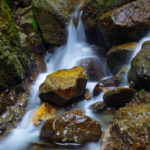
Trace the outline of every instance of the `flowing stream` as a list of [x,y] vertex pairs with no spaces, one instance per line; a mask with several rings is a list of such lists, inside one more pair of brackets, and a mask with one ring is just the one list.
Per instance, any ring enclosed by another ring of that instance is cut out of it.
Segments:
[[[67,28],[68,33],[67,40],[66,44],[60,47],[55,49],[55,53],[53,54],[48,54],[45,56],[46,72],[44,73],[39,74],[35,82],[31,87],[29,101],[26,113],[23,118],[21,122],[10,134],[10,135],[0,142],[0,150],[21,150],[28,146],[31,143],[37,140],[38,140],[39,132],[40,132],[39,128],[35,128],[32,123],[31,120],[32,116],[36,109],[40,104],[40,101],[38,96],[39,94],[38,92],[40,84],[43,83],[49,73],[51,73],[61,69],[68,69],[78,65],[79,61],[86,58],[86,59],[91,58],[96,59],[99,64],[96,64],[100,66],[102,63],[100,59],[96,55],[93,50],[92,46],[89,45],[86,41],[86,36],[84,30],[84,28],[81,17],[82,17],[82,11],[80,11],[78,7],[74,13],[72,18],[70,21],[70,23]],[[81,109],[81,107],[85,109],[87,115],[93,117],[92,113],[88,110],[89,103],[85,100],[81,101],[76,107]],[[96,82],[88,82],[87,87],[90,89],[91,93],[93,89]],[[98,150],[100,146],[98,143],[94,143],[95,149],[96,150]],[[74,19],[78,19],[78,23],[77,28],[74,24]],[[95,102],[95,99],[100,100],[102,95],[101,95],[97,98],[93,99],[90,103]],[[93,144],[88,146],[88,148],[93,147]],[[103,71],[105,72],[105,68]]]
[[[22,120],[18,125],[16,129],[13,130],[10,134],[10,135],[0,142],[0,150],[22,150],[26,147],[31,143],[38,140],[40,129],[33,126],[31,120],[33,113],[40,104],[40,101],[38,96],[39,94],[38,92],[40,84],[45,80],[47,75],[50,73],[54,72],[61,69],[68,69],[73,67],[74,66],[79,65],[80,60],[91,58],[97,60],[98,64],[96,65],[100,66],[104,65],[102,69],[105,75],[105,77],[108,75],[106,70],[104,64],[94,51],[91,45],[89,45],[86,41],[86,36],[84,30],[84,28],[81,17],[82,17],[82,11],[80,11],[78,7],[74,13],[72,18],[70,21],[70,23],[67,28],[68,33],[67,40],[66,44],[60,47],[55,49],[55,53],[51,54],[48,53],[45,57],[46,71],[47,72],[39,74],[36,80],[32,86],[30,92],[29,102],[28,105],[26,113]],[[102,99],[103,94],[101,94],[96,97],[92,98],[90,101],[84,100],[78,103],[74,108],[81,108],[85,110],[86,115],[87,115],[100,122],[102,126],[102,128],[105,128],[107,121],[111,119],[111,116],[106,116],[108,117],[104,118],[101,116],[97,116],[93,114],[89,108],[89,105],[98,101],[101,101]],[[87,145],[85,149],[88,150],[88,149],[99,150],[100,146],[99,142],[95,143],[91,143]],[[142,43],[147,40],[150,40],[150,37],[147,37],[141,40],[137,48],[136,53],[134,53],[132,59],[141,48]],[[96,82],[89,81],[87,84],[87,87],[90,91],[92,93],[94,87],[96,83]],[[78,24],[76,27],[74,24],[74,19],[78,19]],[[63,108],[60,112],[64,112]]]

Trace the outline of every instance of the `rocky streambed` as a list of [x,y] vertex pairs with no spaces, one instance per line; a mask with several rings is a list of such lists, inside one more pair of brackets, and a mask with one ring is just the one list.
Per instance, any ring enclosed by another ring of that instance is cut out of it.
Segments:
[[[43,1],[37,0],[16,0],[12,2],[5,0],[1,0],[0,11],[0,115],[0,150],[4,150],[12,148],[12,150],[47,150],[58,149],[67,150],[71,149],[92,150],[150,150],[150,144],[150,66],[150,36],[148,32],[150,29],[150,0],[109,0],[105,1],[101,0],[56,1],[48,0]],[[68,26],[67,40],[65,43],[66,31],[66,26]],[[12,142],[16,137],[19,136],[18,141]],[[35,135],[35,138],[30,138]]]

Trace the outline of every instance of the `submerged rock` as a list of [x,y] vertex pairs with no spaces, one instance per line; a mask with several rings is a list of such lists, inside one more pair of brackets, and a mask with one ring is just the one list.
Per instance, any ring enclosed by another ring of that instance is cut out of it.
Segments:
[[109,134],[107,134],[107,143],[105,143],[105,148],[104,150],[108,149],[115,150],[123,150],[127,149],[134,150],[148,150],[150,146],[150,131],[149,133],[150,127],[150,104],[142,104],[134,106],[136,105],[134,105],[129,107],[122,108],[118,111],[117,112],[114,117],[112,126],[110,129]]
[[121,68],[122,67],[124,66],[122,65],[127,65],[132,54],[136,48],[137,47],[137,43],[135,42],[131,42],[133,43],[128,43],[116,46],[112,48],[111,48],[107,54],[107,65],[110,71],[114,74],[116,74]]
[[54,117],[56,112],[56,109],[50,105],[46,103],[43,103],[35,112],[33,115],[32,121],[34,125],[39,126],[43,120],[44,121],[45,121],[49,119]]
[[98,82],[95,87],[93,93],[95,96],[97,95],[104,90],[105,87],[111,87],[119,85],[118,84],[118,82],[117,78],[113,77],[110,78],[104,79],[103,79]]
[[40,86],[39,91],[39,95],[42,101],[51,103],[53,104],[62,105],[76,97],[83,96],[85,91],[85,87],[87,82],[87,77],[86,70],[83,68],[79,66],[78,66],[69,70],[66,69],[60,70],[54,73],[48,75],[45,81]]
[[142,46],[142,49],[140,51],[131,62],[131,67],[128,73],[128,79],[130,83],[132,81],[134,85],[134,88],[138,90],[143,89],[148,90],[146,91],[150,91],[150,57],[149,59],[150,53],[150,41],[145,42]]
[[115,45],[122,44],[128,42],[136,41],[140,39],[149,31],[150,23],[150,1],[148,0],[137,0],[110,11],[106,13],[101,16],[99,21],[99,25],[102,29],[108,43],[110,47]]
[[47,142],[57,143],[64,144],[62,143],[75,144],[83,144],[89,142],[94,142],[99,140],[101,135],[101,128],[98,122],[97,122],[93,120],[87,116],[80,110],[75,110],[72,112],[66,113],[52,119],[47,120],[44,124],[41,130],[40,134],[40,138]]
[[108,90],[110,91],[105,92],[103,98],[105,103],[109,106],[116,107],[116,108],[120,107],[125,106],[125,104],[131,101],[135,93],[135,90],[134,90],[130,88],[120,87],[112,90]]

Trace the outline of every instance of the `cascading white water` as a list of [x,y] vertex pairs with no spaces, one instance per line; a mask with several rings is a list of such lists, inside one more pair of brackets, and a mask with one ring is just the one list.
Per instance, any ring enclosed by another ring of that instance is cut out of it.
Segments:
[[[138,54],[142,47],[143,43],[150,40],[150,31],[145,37],[141,39],[137,45],[137,46],[131,57],[129,61],[128,68],[128,70],[126,71],[128,72],[131,66],[131,62],[134,57]],[[129,82],[128,84],[127,76],[127,73],[126,74],[124,76],[123,86],[128,86]]]
[[149,41],[150,41],[150,33],[148,33],[145,37],[140,40],[136,48],[136,49],[132,55],[130,61],[131,63],[131,61],[137,54],[141,49],[144,42]]
[[[66,45],[64,45],[56,49],[54,54],[47,54],[45,58],[46,68],[47,68],[45,73],[43,73],[39,74],[35,82],[32,86],[30,92],[29,102],[28,104],[27,111],[21,122],[17,127],[17,128],[12,131],[8,137],[0,142],[0,150],[21,150],[32,142],[37,140],[39,135],[39,129],[34,127],[31,121],[31,120],[33,113],[40,103],[39,96],[38,98],[39,93],[38,92],[40,84],[46,79],[47,74],[54,72],[60,69],[67,69],[77,65],[77,63],[80,59],[92,57],[98,60],[99,62],[100,63],[96,65],[100,65],[101,62],[94,52],[92,48],[89,44],[86,43],[86,38],[84,30],[84,27],[81,19],[82,15],[82,11],[79,11],[79,6],[74,13],[67,30],[68,30],[68,34],[67,41]],[[94,83],[93,82],[89,82],[87,86],[92,91]],[[74,24],[73,25],[74,18],[78,18],[78,24],[76,28]],[[87,109],[88,109],[87,105],[86,104],[84,108],[87,110],[87,115],[91,115]],[[100,145],[96,143],[95,150],[99,149]]]

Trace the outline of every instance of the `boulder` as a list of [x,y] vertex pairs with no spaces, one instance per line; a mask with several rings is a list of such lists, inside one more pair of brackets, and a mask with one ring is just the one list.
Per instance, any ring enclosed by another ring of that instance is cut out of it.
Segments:
[[87,81],[87,77],[86,70],[83,68],[79,66],[78,66],[71,69],[63,69],[56,72],[48,75],[45,81],[40,86],[39,91],[39,95],[42,101],[58,105],[60,105],[60,106],[71,100],[72,100],[77,97],[83,96],[84,94]]
[[102,0],[70,0],[72,1],[64,0],[60,0],[54,1],[46,0],[42,1],[38,0],[33,0],[32,3],[34,11],[34,14],[41,30],[42,34],[43,37],[46,42],[47,43],[53,45],[60,45],[64,42],[66,25],[67,25],[70,18],[77,5],[82,4],[81,9],[83,9],[83,18],[85,22],[85,27],[86,29],[91,28],[96,25],[99,17],[102,13],[115,7],[128,2],[131,0],[114,0],[116,1],[108,0],[106,1]]
[[43,103],[35,112],[33,115],[32,120],[32,121],[35,126],[39,126],[41,123],[42,122],[54,117],[56,112],[56,109],[47,103]]
[[44,124],[41,130],[40,134],[40,138],[45,141],[48,142],[57,143],[64,144],[62,143],[77,144],[83,144],[89,142],[94,142],[99,140],[101,135],[101,128],[99,123],[93,120],[87,116],[80,110],[74,110],[74,111],[63,114],[52,119],[47,120]]
[[110,91],[105,92],[103,98],[105,103],[109,106],[115,107],[116,108],[125,106],[125,104],[131,101],[135,93],[135,90],[130,88],[122,87],[117,88],[112,90],[108,90]]
[[150,83],[149,85],[150,81],[150,58],[149,60],[150,54],[150,41],[145,42],[142,46],[142,47],[140,51],[133,59],[130,64],[131,64],[130,71],[129,69],[128,75],[128,79],[130,83],[132,81],[134,85],[134,88],[138,90],[143,89],[148,90],[146,91],[150,91]]
[[113,77],[111,77],[109,78],[100,80],[95,86],[93,93],[96,97],[100,92],[103,92],[104,88],[107,87],[116,87],[118,85],[118,81],[117,78]]
[[110,71],[114,74],[116,74],[123,66],[128,64],[131,56],[136,48],[137,47],[137,43],[135,42],[131,42],[133,43],[128,43],[116,46],[110,49],[107,54],[107,65]]
[[102,30],[107,41],[107,44],[111,47],[115,45],[121,44],[129,42],[137,41],[141,39],[149,30],[150,24],[150,1],[148,0],[137,0],[107,12],[101,16],[100,15],[99,26]]
[[149,126],[150,120],[150,104],[142,104],[138,105],[134,105],[129,107],[122,108],[118,111],[116,113],[113,120],[112,126],[106,135],[104,139],[108,138],[107,139],[107,144],[105,140],[101,147],[105,147],[104,150],[106,149],[117,150],[123,150],[127,149],[134,150],[141,150],[143,149],[148,150],[150,146],[150,140],[149,142],[150,135],[150,131],[149,133],[150,128],[150,124]]

